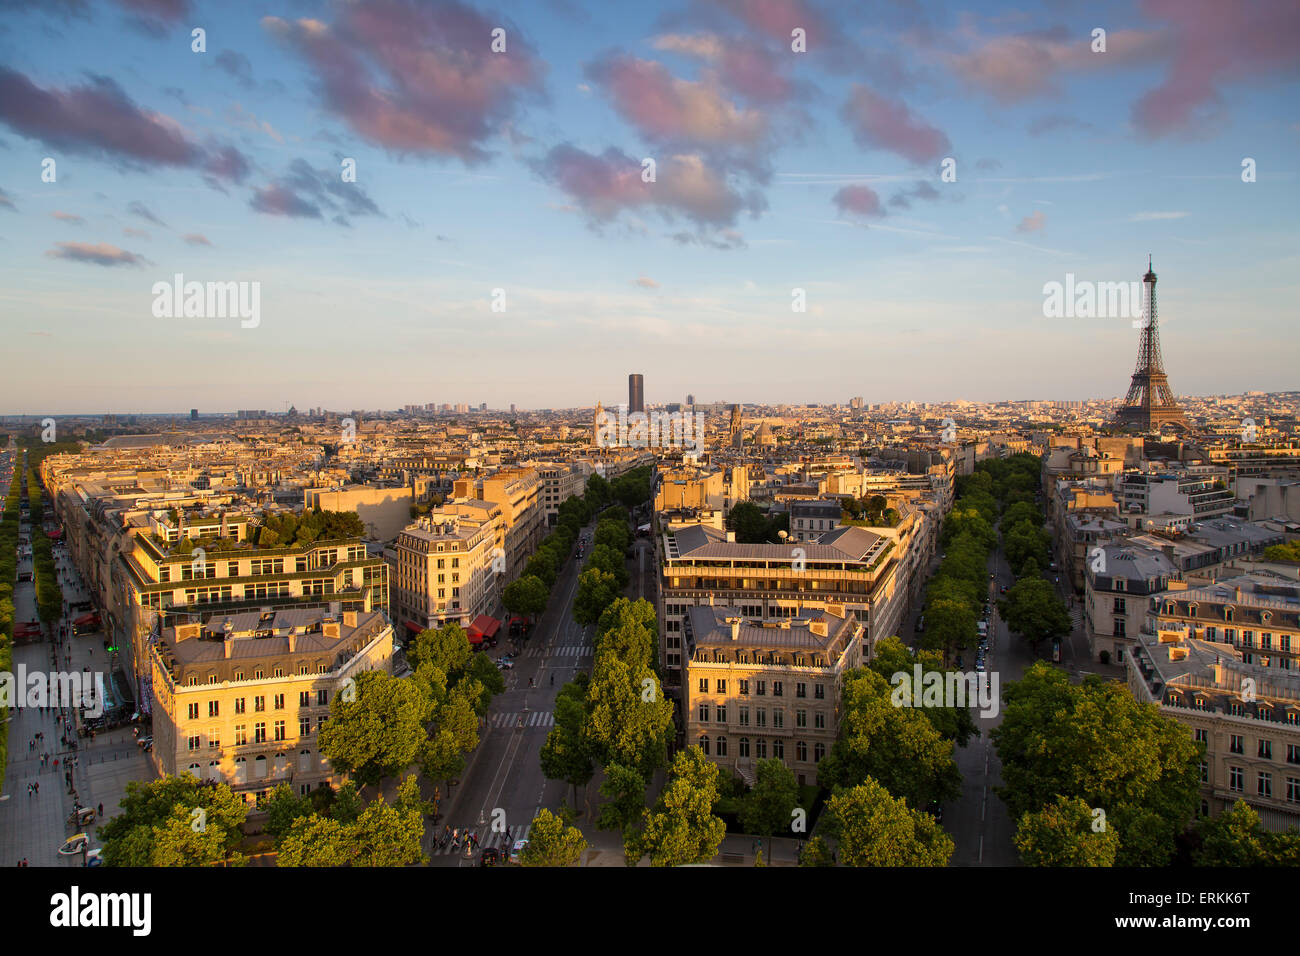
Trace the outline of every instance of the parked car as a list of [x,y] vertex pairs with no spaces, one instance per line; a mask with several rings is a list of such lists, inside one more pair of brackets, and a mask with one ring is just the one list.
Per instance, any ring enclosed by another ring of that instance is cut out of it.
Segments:
[[509,862],[513,864],[517,864],[523,851],[528,847],[530,841],[523,839],[514,841],[509,854]]
[[104,862],[102,857],[103,852],[102,848],[95,848],[87,852],[84,866],[95,867],[102,866]]
[[496,659],[496,664],[500,669],[505,670],[513,669],[514,664],[511,660],[504,658]]
[[479,865],[485,867],[494,866],[501,862],[501,853],[498,848],[490,847],[483,850],[481,856]]

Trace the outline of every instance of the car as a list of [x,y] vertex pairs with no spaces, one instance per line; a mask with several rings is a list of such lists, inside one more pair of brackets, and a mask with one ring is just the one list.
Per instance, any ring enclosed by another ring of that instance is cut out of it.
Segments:
[[494,866],[501,862],[501,851],[495,847],[490,847],[483,850],[480,859],[479,865],[483,867]]
[[525,839],[515,840],[510,850],[509,857],[509,862],[513,864],[519,863],[522,854],[529,844],[529,841]]
[[82,832],[67,838],[59,848],[57,852],[61,855],[74,855],[83,851],[88,847],[90,839],[88,833]]
[[67,822],[73,825],[84,826],[93,822],[96,818],[96,810],[92,807],[82,807],[77,809],[68,817]]
[[496,660],[497,667],[502,670],[508,670],[513,669],[514,665],[513,661],[503,658]]
[[136,744],[143,749],[147,749],[152,746],[153,740],[152,736],[143,736],[136,739]]
[[84,865],[88,867],[96,867],[104,865],[102,848],[95,848],[87,852]]
[[1005,585],[1001,585],[1000,588],[1000,593],[1002,594],[1006,594],[1007,592],[1007,586]]
[[978,660],[976,667],[976,672],[982,673],[987,669],[983,660]]

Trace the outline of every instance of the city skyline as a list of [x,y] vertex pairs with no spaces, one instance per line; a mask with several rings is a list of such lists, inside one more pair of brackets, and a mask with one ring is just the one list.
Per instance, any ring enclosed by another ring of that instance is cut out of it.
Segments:
[[[13,366],[0,392],[6,414],[159,413],[194,407],[400,407],[416,397],[471,394],[491,407],[581,407],[623,393],[628,367],[645,372],[648,402],[681,401],[688,391],[768,403],[997,401],[1031,394],[1062,402],[1125,394],[1138,337],[1128,318],[1046,319],[1043,287],[1075,277],[1100,284],[1138,281],[1152,253],[1160,281],[1164,363],[1183,395],[1294,388],[1295,229],[1297,124],[1287,120],[1300,15],[1290,3],[1006,7],[995,3],[890,5],[870,14],[826,4],[688,0],[611,11],[594,4],[295,3],[272,18],[202,2],[142,6],[121,1],[87,5],[13,4],[0,44],[0,193],[4,326]],[[153,287],[178,275],[203,283],[258,283],[259,319],[158,317]],[[791,27],[806,31],[806,53],[792,51]],[[656,160],[656,182],[643,182],[644,158]],[[205,51],[193,52],[192,28],[205,29]],[[491,52],[493,29],[504,29],[505,51]],[[56,160],[56,181],[42,181],[45,158]],[[799,289],[808,311],[791,311]]]

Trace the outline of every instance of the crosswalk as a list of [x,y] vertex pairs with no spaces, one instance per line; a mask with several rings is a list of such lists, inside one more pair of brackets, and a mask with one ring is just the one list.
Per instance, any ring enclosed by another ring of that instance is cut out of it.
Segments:
[[552,712],[546,711],[530,711],[526,712],[500,712],[489,715],[487,719],[490,726],[497,728],[536,727],[548,727],[554,725],[554,716]]
[[573,644],[569,645],[561,645],[554,647],[529,647],[522,653],[525,658],[533,658],[550,656],[569,657],[579,657],[593,654],[594,650],[590,646]]
[[[488,827],[459,828],[463,834],[467,829],[477,831],[480,840],[475,851],[491,848],[497,848],[507,854],[516,840],[527,839],[531,827],[531,823],[507,828],[505,831],[493,831]],[[463,838],[458,850],[453,849],[450,838],[445,846],[441,845],[443,831],[439,829],[434,832],[434,844],[431,850],[431,855],[445,856],[456,854],[463,855],[465,847]]]

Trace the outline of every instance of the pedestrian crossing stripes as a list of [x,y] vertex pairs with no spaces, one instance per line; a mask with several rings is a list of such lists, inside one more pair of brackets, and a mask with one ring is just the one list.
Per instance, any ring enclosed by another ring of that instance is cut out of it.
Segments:
[[579,657],[592,654],[594,649],[585,645],[562,645],[550,648],[542,647],[530,647],[525,650],[523,656],[532,658],[552,656],[567,657]]
[[488,720],[490,726],[499,728],[534,727],[547,727],[555,725],[553,712],[537,711],[527,712],[502,712],[489,715]]
[[[434,841],[430,854],[442,856],[464,854],[465,846],[464,834],[468,831],[477,832],[479,841],[475,848],[477,852],[489,848],[497,848],[507,854],[516,840],[526,839],[531,828],[530,824],[508,827],[506,831],[492,831],[490,826],[470,827],[460,827],[461,836],[458,849],[453,849],[451,832],[440,829],[433,831]],[[446,844],[441,843],[445,834],[447,838]],[[451,827],[452,832],[458,828]]]

